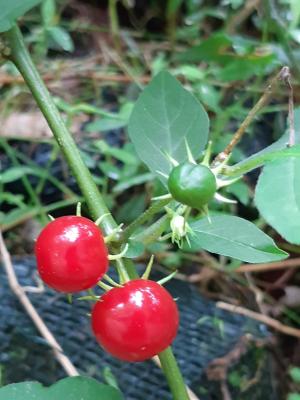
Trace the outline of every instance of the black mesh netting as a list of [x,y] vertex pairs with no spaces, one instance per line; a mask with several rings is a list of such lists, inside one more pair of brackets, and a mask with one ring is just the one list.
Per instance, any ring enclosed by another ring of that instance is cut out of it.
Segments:
[[[44,293],[28,293],[32,302],[69,357],[82,374],[95,377],[102,381],[104,368],[109,366],[127,400],[167,400],[171,398],[163,376],[159,368],[151,361],[140,363],[122,363],[106,354],[96,343],[90,331],[89,319],[90,303],[74,299],[73,304],[68,303],[65,296],[58,294],[47,288]],[[174,351],[188,385],[203,399],[221,399],[219,383],[207,381],[205,369],[210,361],[228,353],[245,333],[251,333],[254,337],[261,338],[269,334],[264,326],[248,319],[217,309],[212,301],[208,301],[199,295],[194,287],[186,283],[174,279],[168,285],[168,289],[178,301],[181,319],[179,333],[174,343]],[[54,358],[52,353],[15,297],[9,290],[4,272],[0,268],[0,309],[1,313],[0,326],[0,363],[4,371],[5,383],[17,382],[25,380],[37,380],[45,384],[50,384],[66,375]],[[266,352],[259,355],[256,348],[249,347],[248,352],[232,367],[229,387],[235,399],[274,399],[278,398],[272,390],[270,361]],[[19,280],[22,285],[35,285],[35,260],[30,257],[14,263]],[[255,376],[261,357],[265,358],[260,381],[241,394],[239,380],[251,379]]]

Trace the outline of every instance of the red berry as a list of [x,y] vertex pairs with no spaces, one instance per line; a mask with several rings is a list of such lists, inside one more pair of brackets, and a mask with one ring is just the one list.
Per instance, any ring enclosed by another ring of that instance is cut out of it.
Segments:
[[177,305],[167,290],[154,281],[140,279],[127,282],[123,287],[114,288],[103,295],[95,305],[92,311],[92,328],[99,344],[108,352],[119,359],[132,362],[139,361],[143,361],[150,358],[164,350],[169,346],[175,337],[177,332],[179,320]]
[[78,216],[64,216],[56,219],[48,224],[42,231],[37,239],[35,249],[38,271],[43,281],[52,288],[62,292],[69,293],[85,290],[94,286],[106,272],[108,267],[108,256],[107,251],[101,231],[92,221],[86,218]]

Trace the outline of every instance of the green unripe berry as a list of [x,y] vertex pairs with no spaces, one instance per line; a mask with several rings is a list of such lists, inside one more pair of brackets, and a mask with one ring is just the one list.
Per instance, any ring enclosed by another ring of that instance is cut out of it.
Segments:
[[200,210],[213,198],[217,188],[216,178],[212,171],[207,167],[201,164],[197,165],[189,162],[185,162],[173,168],[168,179],[168,185],[169,191],[173,198],[179,202],[193,208]]

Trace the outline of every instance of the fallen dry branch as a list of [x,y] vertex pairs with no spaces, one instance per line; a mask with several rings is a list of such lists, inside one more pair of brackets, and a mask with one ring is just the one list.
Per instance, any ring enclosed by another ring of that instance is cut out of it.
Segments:
[[[70,72],[59,74],[54,73],[44,74],[42,77],[45,82],[58,81],[62,81],[76,79],[91,79],[95,81],[99,81],[115,83],[129,83],[133,82],[133,78],[129,76],[121,74],[109,74],[97,72],[89,71],[82,72]],[[20,84],[24,82],[24,79],[20,76],[14,76],[6,74],[0,74],[0,85]],[[142,83],[147,83],[151,80],[151,76],[144,75],[137,78]]]
[[21,285],[19,283],[13,267],[10,255],[5,245],[1,231],[0,232],[0,252],[2,259],[4,268],[8,279],[9,285],[12,291],[17,297],[41,334],[47,342],[51,348],[57,360],[61,365],[65,371],[69,376],[78,376],[79,374],[75,367],[67,356],[64,354],[62,349],[51,332],[47,327],[42,319],[30,301]]
[[222,309],[228,311],[245,316],[252,319],[256,320],[286,335],[292,336],[300,339],[300,330],[283,324],[277,320],[268,316],[261,314],[245,308],[220,301],[216,303],[217,307]]
[[234,270],[234,272],[240,273],[251,272],[267,272],[267,271],[283,269],[288,268],[295,268],[300,267],[300,257],[295,258],[276,262],[271,263],[251,264],[245,264]]

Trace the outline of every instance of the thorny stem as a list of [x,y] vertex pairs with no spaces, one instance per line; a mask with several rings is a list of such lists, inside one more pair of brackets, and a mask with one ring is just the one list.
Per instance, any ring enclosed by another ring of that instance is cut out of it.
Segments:
[[129,275],[125,267],[125,265],[122,259],[119,259],[115,261],[116,268],[118,272],[121,285],[129,281],[130,279]]
[[171,347],[169,347],[159,354],[159,358],[161,365],[163,371],[169,384],[174,400],[189,400],[189,396],[181,374],[176,362],[175,358],[172,351]]
[[[107,235],[118,225],[111,215],[90,173],[82,159],[79,151],[72,137],[66,127],[56,107],[50,94],[33,63],[24,43],[22,35],[18,27],[16,25],[11,29],[3,34],[10,49],[9,59],[14,63],[20,72],[31,91],[38,105],[45,117],[67,161],[75,177],[90,210],[92,217],[95,219],[104,214],[108,214],[101,224],[103,230]],[[169,384],[174,400],[190,400],[180,371],[175,358],[170,347],[163,352],[159,354],[163,371]],[[122,273],[127,277],[127,271],[122,263]]]
[[82,159],[79,151],[72,137],[66,127],[57,109],[49,92],[41,78],[26,48],[19,27],[15,26],[10,30],[4,33],[11,51],[9,58],[17,67],[31,91],[38,105],[45,117],[65,157],[76,179],[82,193],[85,198],[91,214],[94,219],[98,218],[101,214],[108,214],[102,222],[101,226],[105,234],[109,234],[117,225],[109,212],[99,191]]
[[221,162],[226,159],[240,140],[244,134],[246,130],[253,120],[258,112],[267,104],[271,97],[275,86],[281,81],[286,74],[286,68],[288,67],[283,67],[278,74],[274,77],[272,79],[266,88],[263,94],[258,101],[250,111],[247,116],[233,136],[232,140],[230,142],[226,147],[215,159],[213,163],[214,164]]

